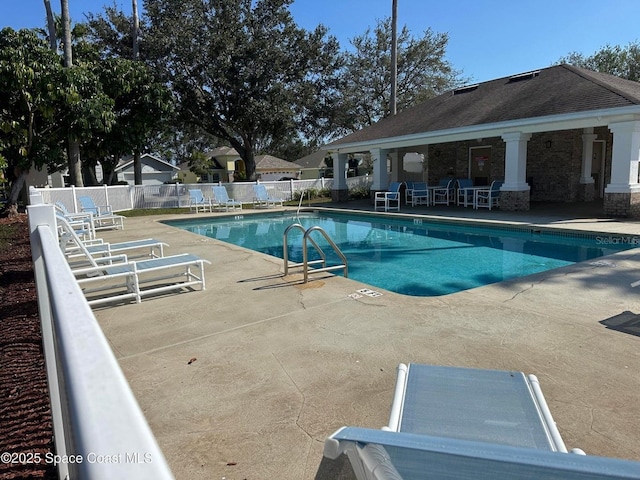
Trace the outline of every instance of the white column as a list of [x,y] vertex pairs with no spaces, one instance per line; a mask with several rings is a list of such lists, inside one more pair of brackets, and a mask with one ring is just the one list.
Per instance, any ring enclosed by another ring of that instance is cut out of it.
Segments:
[[583,150],[581,171],[580,184],[590,184],[595,183],[592,174],[593,148],[593,142],[597,139],[597,135],[593,133],[593,127],[585,128],[585,132],[582,136],[583,146]]
[[638,184],[638,163],[640,160],[640,121],[630,121],[611,124],[608,126],[613,135],[612,167],[611,168],[611,181],[605,189],[605,193],[628,193],[640,191],[640,184]]
[[333,190],[347,190],[346,177],[346,168],[348,161],[348,154],[335,152],[331,154],[333,161],[333,175],[334,177]]
[[387,189],[389,183],[387,169],[387,161],[388,149],[371,149],[370,151],[373,163],[373,181],[371,190],[376,191],[382,191]]
[[520,132],[512,132],[501,135],[506,144],[505,159],[505,179],[501,190],[506,191],[527,191],[531,189],[526,181],[527,143],[532,134],[527,134]]

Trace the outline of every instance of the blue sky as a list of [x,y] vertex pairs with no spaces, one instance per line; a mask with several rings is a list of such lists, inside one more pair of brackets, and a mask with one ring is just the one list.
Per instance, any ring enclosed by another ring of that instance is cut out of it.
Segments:
[[[438,1],[416,0],[398,0],[398,26],[407,25],[414,37],[421,37],[424,30],[430,27],[436,32],[449,33],[447,57],[455,69],[461,70],[464,76],[476,82],[498,78],[549,66],[560,58],[574,51],[590,55],[607,44],[625,46],[640,39],[638,20],[640,16],[640,0],[452,0]],[[310,29],[321,23],[347,47],[349,39],[361,34],[369,27],[375,27],[377,20],[391,15],[391,0],[296,0],[290,9],[299,26]],[[2,0],[0,25],[18,28],[42,27],[46,23],[43,0]],[[103,11],[103,4],[112,5],[114,0],[69,0],[72,21],[82,21],[86,12],[98,13]],[[115,4],[127,13],[131,11],[131,1],[116,0]],[[60,1],[50,0],[55,11],[59,11]]]

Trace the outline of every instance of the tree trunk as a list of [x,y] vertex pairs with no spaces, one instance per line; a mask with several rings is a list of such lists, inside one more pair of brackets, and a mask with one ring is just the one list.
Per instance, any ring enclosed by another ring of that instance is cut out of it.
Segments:
[[24,171],[21,170],[19,174],[12,184],[12,187],[9,196],[6,208],[5,209],[5,214],[10,217],[18,214],[17,203],[18,205],[18,198],[24,186],[26,178],[28,174],[28,170]]
[[[84,186],[81,169],[80,150],[79,142],[71,137],[68,138],[68,158],[69,174],[74,185],[80,187]],[[65,68],[69,68],[73,67],[71,34],[70,20],[68,4],[68,0],[61,0],[61,17],[63,30],[64,46],[64,64]]]
[[135,185],[142,185],[142,170],[140,158],[141,157],[139,147],[134,150],[134,181]]
[[54,16],[51,7],[50,0],[44,0],[45,9],[46,11],[48,30],[50,49],[57,52],[57,39]]

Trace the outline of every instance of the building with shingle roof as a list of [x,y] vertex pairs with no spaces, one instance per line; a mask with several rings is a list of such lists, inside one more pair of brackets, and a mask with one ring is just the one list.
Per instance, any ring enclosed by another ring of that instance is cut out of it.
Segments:
[[[471,178],[477,185],[503,179],[500,208],[508,210],[527,210],[531,201],[589,201],[603,197],[605,213],[614,216],[640,216],[640,185],[638,181],[638,162],[640,158],[640,83],[567,65],[557,65],[546,68],[454,89],[324,146],[334,157],[334,162],[346,162],[348,153],[370,152],[374,159],[374,190],[384,190],[390,181],[426,181],[437,184],[439,178],[450,175],[460,178]],[[423,157],[422,169],[404,168],[403,159],[409,153]]]

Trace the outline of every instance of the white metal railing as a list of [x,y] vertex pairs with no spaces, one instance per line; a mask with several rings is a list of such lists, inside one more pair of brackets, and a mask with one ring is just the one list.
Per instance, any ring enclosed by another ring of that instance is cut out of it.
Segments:
[[41,204],[40,195],[32,195],[28,211],[30,235],[37,294],[52,411],[55,451],[42,455],[40,462],[57,463],[59,479],[105,479],[124,478],[147,479],[171,479],[173,476],[144,416],[96,319],[73,275],[58,245],[54,206]]
[[[79,196],[90,196],[97,205],[111,205],[113,211],[162,208],[185,207],[189,204],[189,188],[200,188],[206,196],[213,196],[211,187],[224,184],[230,197],[243,203],[253,203],[254,197],[253,182],[232,182],[234,183],[130,185],[80,187],[50,188],[31,188],[31,192],[39,193],[45,203],[52,204],[58,201],[62,203],[72,212],[81,211],[77,200]],[[270,192],[271,196],[287,201],[292,200],[297,192],[333,188],[333,178],[319,178],[310,180],[295,180],[262,182]],[[372,184],[369,175],[361,177],[350,177],[346,179],[348,188],[363,187],[368,188]]]

